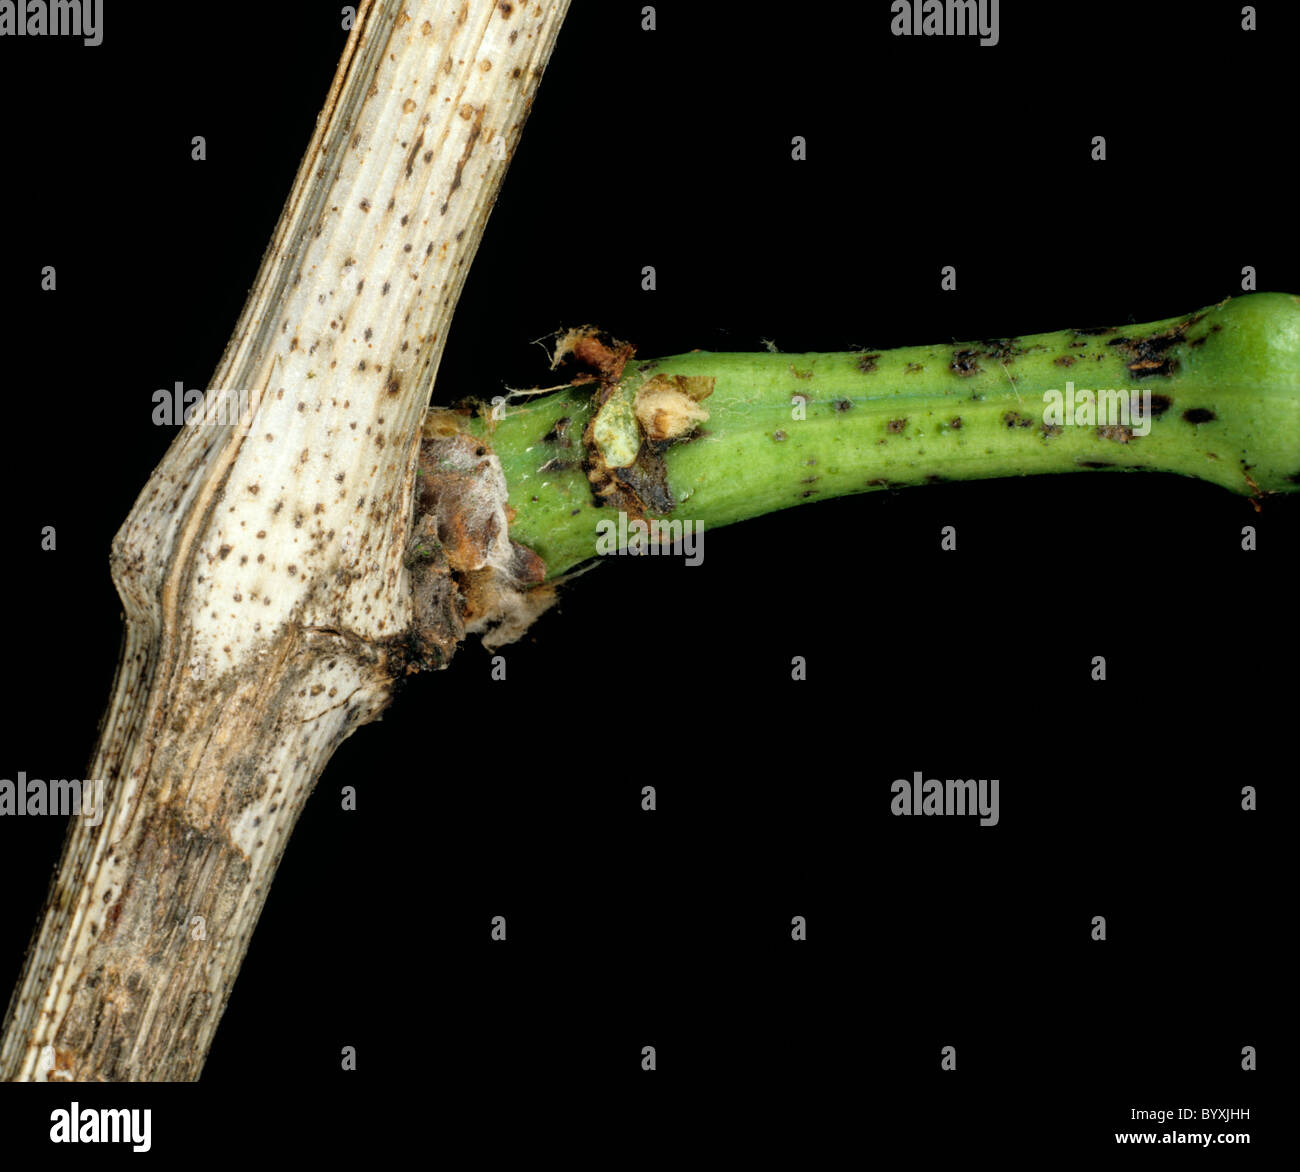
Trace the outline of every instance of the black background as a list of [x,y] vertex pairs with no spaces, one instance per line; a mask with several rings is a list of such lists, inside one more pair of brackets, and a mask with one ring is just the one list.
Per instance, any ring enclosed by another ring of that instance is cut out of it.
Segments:
[[[491,680],[488,654],[467,644],[447,672],[410,681],[380,724],[363,729],[336,753],[299,822],[197,1087],[77,1089],[82,1103],[154,1106],[155,1151],[234,1147],[248,1127],[309,1151],[516,1133],[542,1151],[594,1154],[606,1123],[639,1144],[703,1123],[698,1152],[782,1142],[816,1161],[831,1151],[1111,1152],[1115,1130],[1249,1130],[1256,1157],[1279,1131],[1282,855],[1290,802],[1297,497],[1252,504],[1208,484],[1158,474],[1091,474],[941,485],[824,502],[708,533],[705,561],[615,559],[575,581]],[[1242,265],[1256,265],[1260,290],[1300,292],[1292,182],[1294,14],[1260,4],[1261,33],[1240,33],[1239,5],[1001,3],[1001,43],[890,36],[888,3],[834,7],[659,3],[657,32],[641,32],[641,4],[575,2],[460,301],[433,401],[548,381],[539,336],[594,321],[653,357],[700,349],[839,350],[1140,322],[1193,310],[1240,292]],[[335,4],[131,6],[107,2],[104,43],[0,40],[6,437],[7,609],[28,615],[8,630],[9,717],[0,735],[0,775],[81,776],[109,690],[121,624],[106,562],[110,540],[173,434],[149,422],[155,388],[207,386],[269,239],[345,41]],[[0,986],[12,987],[63,835],[57,819],[0,822]],[[1001,779],[1001,823],[890,817],[889,785],[913,775]],[[48,1112],[69,1090],[43,1086],[0,1093],[4,1142],[48,1154]],[[1139,1125],[1130,1107],[1251,1107],[1247,1123]],[[1260,813],[1240,812],[1241,785],[1260,788]],[[487,939],[496,914],[508,916],[508,944]],[[1245,1044],[1260,1048],[1260,1071],[1239,1070]],[[358,1071],[339,1071],[341,1046],[358,1047]],[[957,1046],[958,1071],[939,1071],[940,1047]],[[358,812],[340,811],[341,786],[358,787]],[[808,917],[809,941],[789,941],[794,914]],[[657,786],[659,810],[640,811],[641,786]],[[1108,942],[1089,940],[1092,916],[1107,916]],[[957,526],[958,551],[939,551],[943,525]],[[45,264],[58,267],[57,293],[39,291]],[[40,527],[53,524],[58,552],[40,551]],[[807,137],[807,162],[790,160],[791,136]],[[192,135],[207,137],[207,162],[190,160]],[[958,291],[939,290],[945,264],[957,266]],[[789,679],[793,655],[807,657],[808,681]],[[1258,551],[1240,550],[1245,524],[1258,527]],[[658,1071],[639,1069],[645,1044],[657,1046]],[[1092,656],[1107,657],[1108,680],[1090,680]]]

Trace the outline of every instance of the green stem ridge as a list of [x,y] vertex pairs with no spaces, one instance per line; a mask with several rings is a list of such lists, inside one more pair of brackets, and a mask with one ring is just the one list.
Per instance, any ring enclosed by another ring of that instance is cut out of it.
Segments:
[[[694,352],[656,360],[619,362],[612,374],[511,408],[497,421],[484,411],[469,426],[500,458],[514,514],[509,536],[541,555],[551,578],[596,555],[597,522],[618,519],[620,502],[629,514],[692,520],[710,528],[807,502],[878,489],[942,481],[1097,469],[1147,469],[1197,477],[1253,497],[1300,489],[1300,296],[1262,293],[1231,299],[1194,313],[1140,325],[868,352],[791,354]],[[651,390],[674,386],[689,388],[698,408],[680,438],[656,441],[629,406],[647,402]],[[599,498],[602,466],[627,460],[628,440],[639,451],[638,508],[627,508],[627,491]],[[1149,391],[1144,417],[1108,415],[1105,399],[1089,407],[1084,390]],[[599,427],[589,429],[593,416],[608,402]]]

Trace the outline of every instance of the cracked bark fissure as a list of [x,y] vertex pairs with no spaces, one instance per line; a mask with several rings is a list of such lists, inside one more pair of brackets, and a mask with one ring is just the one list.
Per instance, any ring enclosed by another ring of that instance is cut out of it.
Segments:
[[336,746],[387,705],[394,680],[412,667],[413,613],[407,555],[421,423],[457,297],[569,2],[363,2],[332,87],[249,298],[212,381],[213,390],[249,394],[247,426],[199,422],[182,428],[112,543],[111,570],[125,610],[126,631],[112,694],[87,777],[105,781],[104,822],[75,819],[8,1014],[0,1047],[0,1077],[12,1080],[188,1080],[198,1077],[285,844],[307,796]]

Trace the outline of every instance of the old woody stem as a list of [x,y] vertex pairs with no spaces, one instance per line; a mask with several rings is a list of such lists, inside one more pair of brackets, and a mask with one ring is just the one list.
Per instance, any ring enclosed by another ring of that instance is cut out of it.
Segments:
[[455,304],[568,2],[373,0],[362,3],[333,85],[249,298],[213,379],[210,401],[248,394],[249,412],[233,422],[221,411],[182,429],[113,542],[112,569],[128,623],[113,692],[88,777],[105,781],[108,805],[101,825],[77,819],[7,1016],[0,1051],[0,1078],[23,1080],[188,1080],[198,1076],[284,847],[308,793],[337,745],[386,706],[394,679],[408,669],[412,606],[406,563],[420,425]]

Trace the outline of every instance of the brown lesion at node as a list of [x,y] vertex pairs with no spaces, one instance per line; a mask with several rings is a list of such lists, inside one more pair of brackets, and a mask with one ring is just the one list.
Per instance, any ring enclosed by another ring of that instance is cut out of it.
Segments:
[[909,374],[922,372],[924,368],[923,364],[914,362],[910,362],[906,364],[905,373]]
[[900,434],[905,430],[908,423],[908,418],[900,418],[887,421],[886,426],[887,433],[892,434]]
[[972,349],[965,349],[953,352],[950,364],[950,369],[959,376],[966,377],[981,372],[977,359],[980,353]]
[[637,390],[633,406],[634,413],[645,437],[654,444],[683,439],[709,418],[709,413],[698,404],[713,393],[715,382],[713,377],[656,374]]
[[1134,435],[1132,428],[1126,425],[1104,425],[1097,427],[1096,431],[1099,438],[1127,445],[1132,439]]
[[1070,355],[1059,355],[1054,361],[1055,365],[1063,367],[1069,367],[1075,364],[1076,359]]
[[486,646],[497,646],[517,639],[555,600],[555,587],[545,585],[546,567],[541,557],[503,532],[515,514],[504,502],[504,480],[491,450],[482,440],[460,429],[468,412],[437,409],[426,414],[420,446],[413,525],[404,560],[411,584],[415,621],[406,641],[407,672],[445,667],[466,632],[483,631]]
[[1027,428],[1032,426],[1033,422],[1031,418],[1014,411],[1010,411],[1003,414],[1003,422],[1007,428]]
[[559,340],[551,364],[552,370],[569,358],[586,368],[569,380],[573,386],[593,385],[592,412],[583,435],[583,465],[596,505],[612,507],[626,512],[630,519],[643,519],[647,510],[664,515],[677,505],[668,486],[663,452],[676,443],[684,442],[698,434],[698,424],[709,416],[698,404],[712,392],[715,379],[698,376],[654,376],[639,388],[632,406],[639,442],[634,460],[627,466],[610,466],[594,434],[600,410],[618,389],[626,366],[635,355],[635,345],[618,340],[589,325],[566,332]]
[[622,377],[623,369],[635,353],[635,346],[621,341],[592,326],[588,325],[569,330],[558,339],[549,369],[554,370],[564,361],[570,358],[589,369],[590,373],[580,374],[570,381],[573,386],[599,381],[602,393],[597,405],[604,402]]
[[1198,407],[1184,410],[1182,417],[1185,422],[1195,425],[1217,421],[1217,414],[1211,409]]
[[882,357],[882,353],[864,353],[859,355],[857,362],[857,367],[860,372],[867,374],[876,372],[878,368],[878,360]]
[[1063,429],[1061,425],[1055,424],[1043,423],[1040,427],[1040,432],[1045,440],[1056,436],[1062,433]]
[[[455,436],[463,431],[463,425],[471,413],[468,409],[458,408],[429,407],[422,422],[422,437],[426,439],[442,438]],[[421,476],[424,472],[423,461],[420,466]]]

